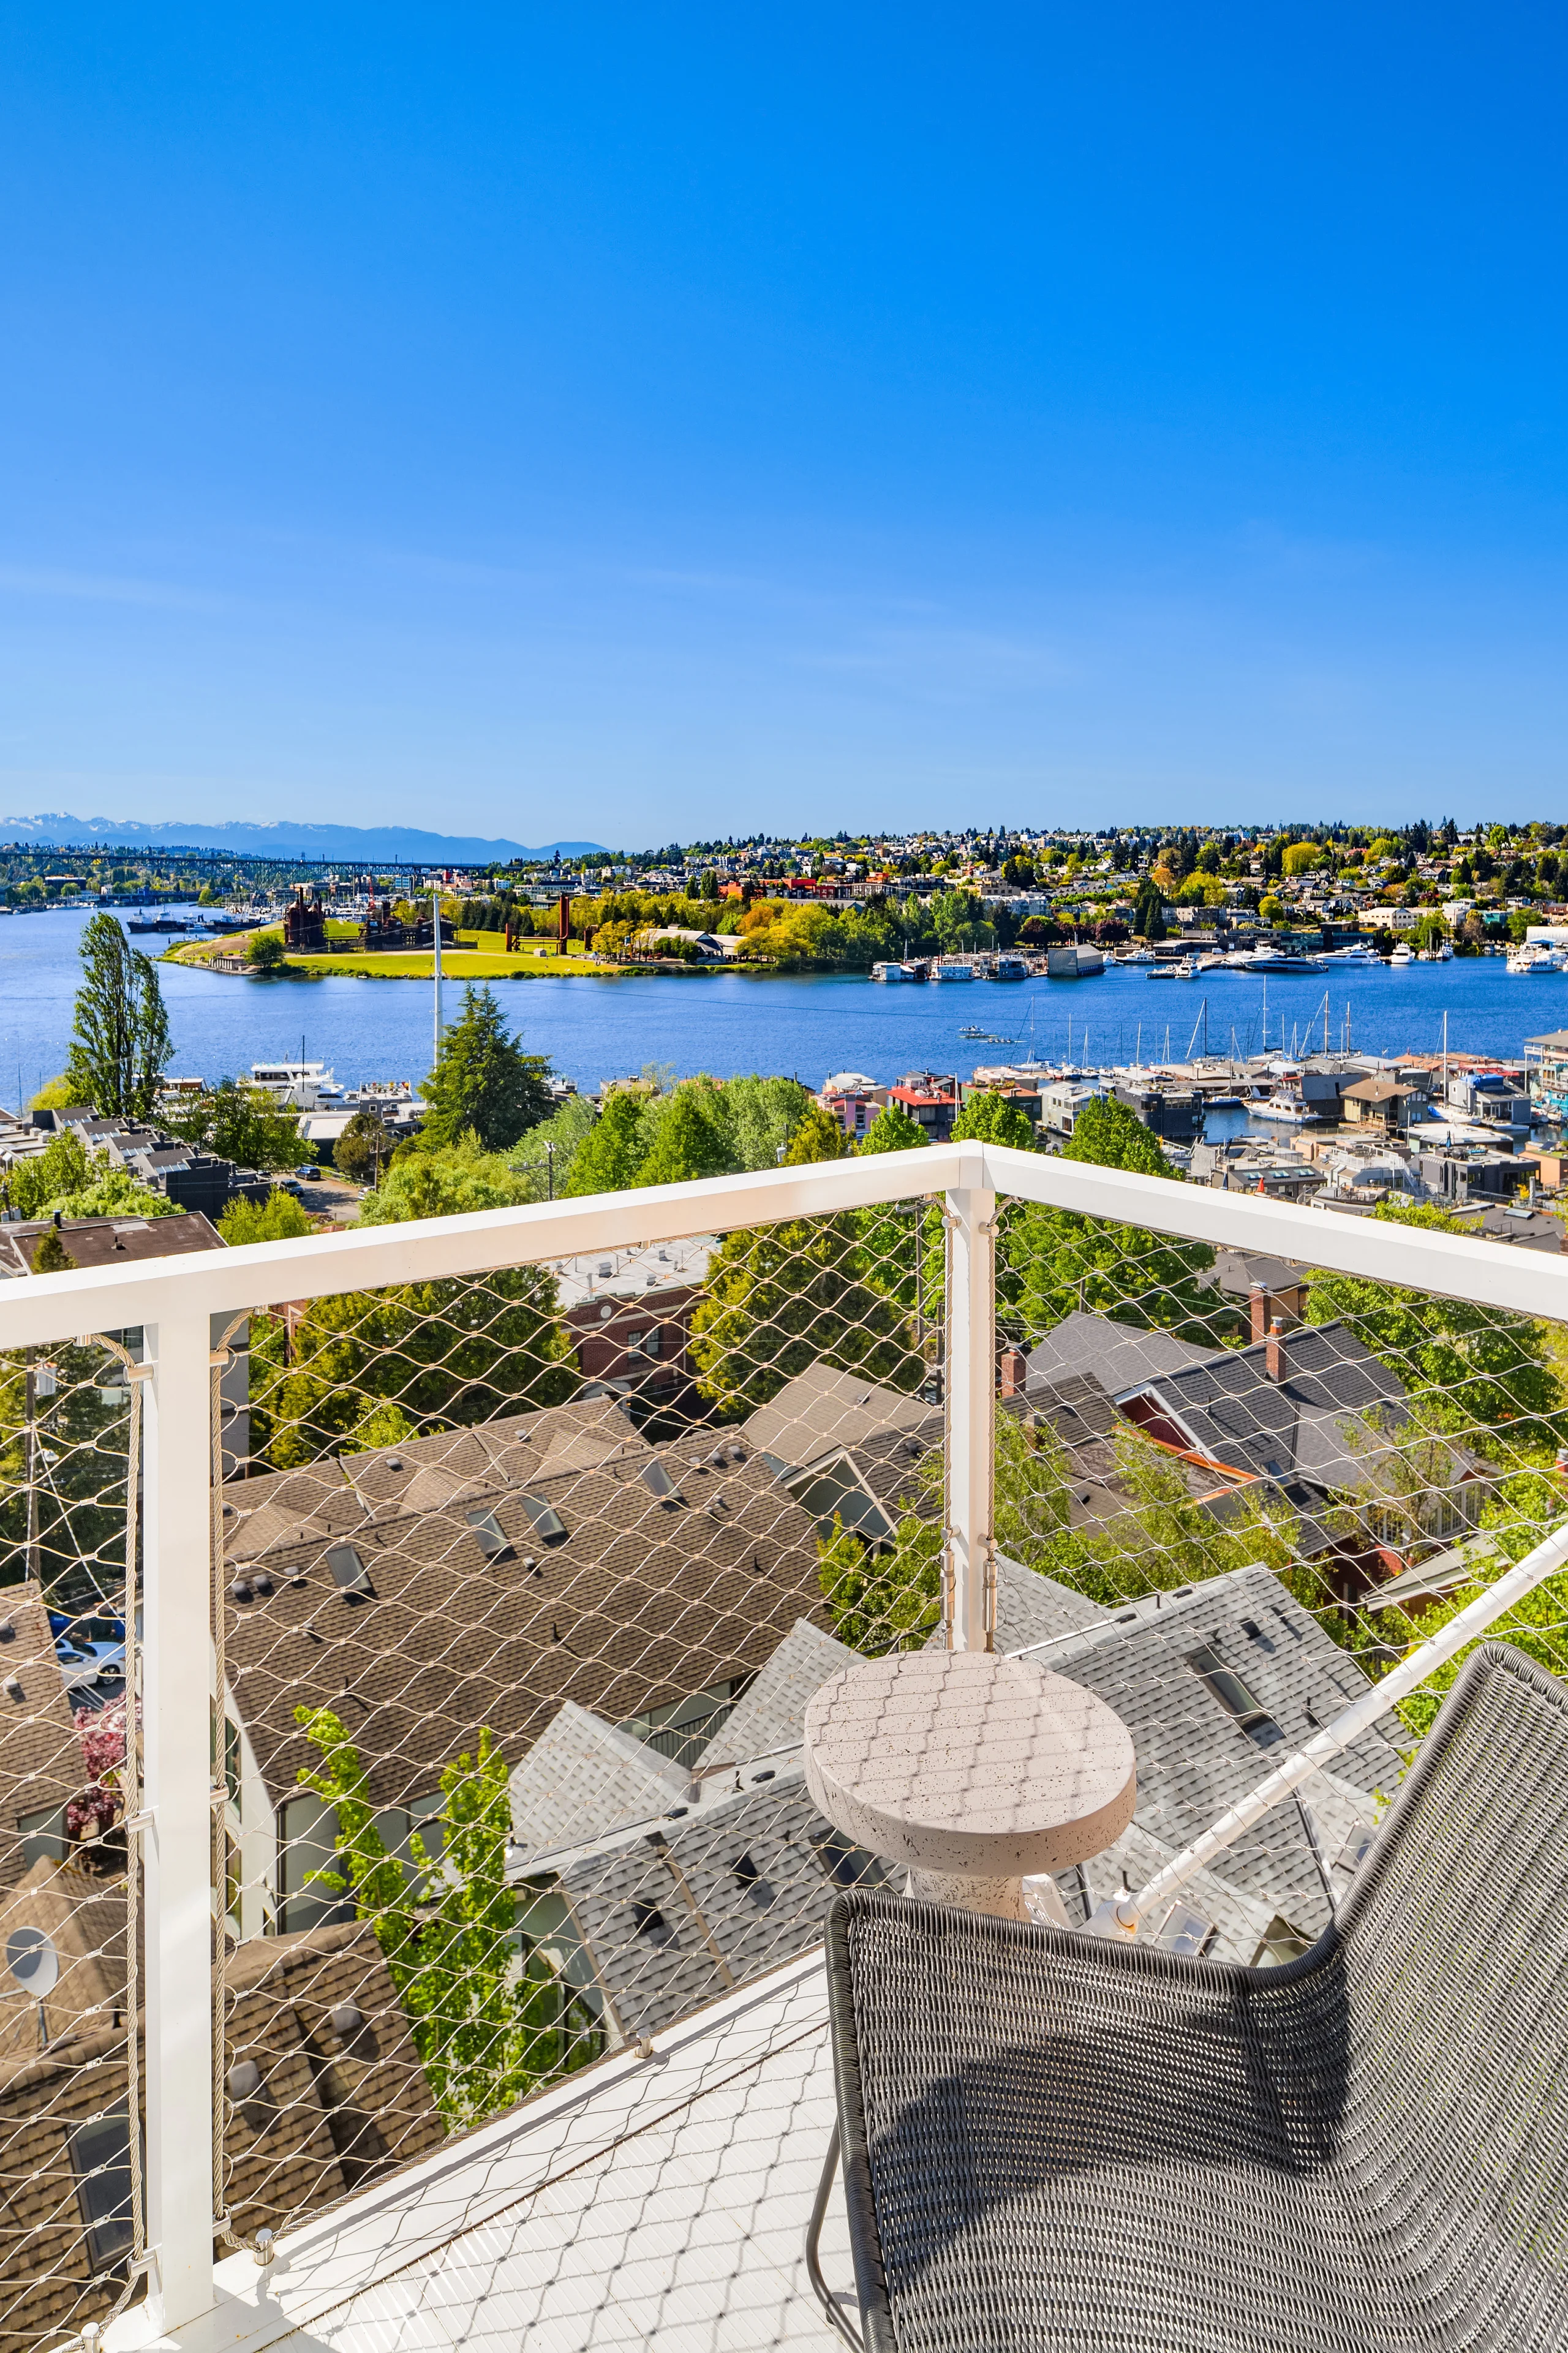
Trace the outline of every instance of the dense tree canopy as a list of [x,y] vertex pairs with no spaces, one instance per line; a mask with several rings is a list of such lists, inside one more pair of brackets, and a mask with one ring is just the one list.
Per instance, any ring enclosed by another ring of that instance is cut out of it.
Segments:
[[[1142,1228],[1031,1203],[1008,1213],[998,1283],[1009,1314],[1025,1337],[1037,1338],[1077,1308],[1150,1328],[1170,1328],[1214,1345],[1236,1320],[1198,1280],[1214,1262],[1211,1249]],[[1125,1105],[1112,1098],[1086,1103],[1061,1155],[1063,1158],[1169,1177],[1174,1176],[1157,1139]]]
[[281,1109],[268,1090],[225,1078],[193,1102],[166,1115],[165,1124],[171,1131],[194,1145],[245,1166],[263,1171],[287,1170],[302,1158],[297,1113]]

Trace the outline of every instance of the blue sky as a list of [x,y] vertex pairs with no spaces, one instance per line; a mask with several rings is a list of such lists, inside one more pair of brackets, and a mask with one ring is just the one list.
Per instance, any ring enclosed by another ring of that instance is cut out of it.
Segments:
[[1564,18],[1548,7],[818,6],[374,5],[37,9],[0,6],[0,813],[317,818],[623,843],[838,824],[1564,813],[1565,628]]

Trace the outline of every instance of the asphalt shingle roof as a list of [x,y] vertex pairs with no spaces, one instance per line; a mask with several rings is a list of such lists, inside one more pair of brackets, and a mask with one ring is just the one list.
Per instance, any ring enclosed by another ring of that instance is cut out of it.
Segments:
[[[399,1806],[433,1789],[439,1770],[489,1726],[507,1760],[516,1762],[568,1698],[617,1724],[761,1667],[798,1617],[822,1614],[814,1529],[755,1451],[732,1446],[715,1466],[697,1440],[653,1449],[612,1402],[558,1407],[230,1486],[227,1638],[229,1685],[273,1803],[281,1803],[316,1757],[295,1720],[295,1708],[332,1708],[353,1733],[377,1806]],[[366,1599],[338,1588],[328,1555],[348,1543],[370,1578]],[[539,1524],[544,1510],[556,1514],[565,1535]]]

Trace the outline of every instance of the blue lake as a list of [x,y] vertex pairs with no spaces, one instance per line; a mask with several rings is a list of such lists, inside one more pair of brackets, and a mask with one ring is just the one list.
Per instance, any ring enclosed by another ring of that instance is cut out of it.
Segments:
[[[509,1019],[534,1049],[585,1087],[654,1062],[722,1076],[756,1071],[794,1074],[815,1087],[831,1071],[857,1070],[883,1083],[915,1066],[961,1072],[1034,1049],[1044,1060],[1086,1061],[1182,1059],[1194,1039],[1218,1052],[1323,1044],[1325,988],[1330,1044],[1392,1053],[1438,1050],[1446,1012],[1452,1050],[1516,1058],[1525,1037],[1568,1026],[1568,976],[1510,977],[1500,957],[1289,978],[1217,974],[1202,982],[1150,981],[1145,969],[1109,969],[1097,980],[887,987],[862,978],[776,978],[725,973],[689,978],[540,978],[494,984]],[[304,1054],[330,1064],[340,1082],[423,1076],[431,1060],[431,992],[427,983],[355,979],[252,981],[162,965],[158,967],[175,1042],[175,1071],[214,1079],[260,1060]],[[66,1061],[85,912],[59,911],[0,920],[0,1100],[23,1100]],[[961,1039],[964,1025],[975,1023],[1013,1045]],[[460,993],[447,983],[449,1018]]]

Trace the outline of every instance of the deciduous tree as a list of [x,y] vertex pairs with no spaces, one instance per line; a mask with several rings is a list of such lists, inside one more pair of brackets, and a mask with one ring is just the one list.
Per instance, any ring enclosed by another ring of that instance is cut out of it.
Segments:
[[75,1018],[66,1076],[75,1102],[90,1104],[101,1113],[148,1119],[154,1111],[173,1047],[155,968],[145,955],[132,948],[123,929],[111,913],[94,914],[82,934],[80,952],[83,977],[75,1002]]

